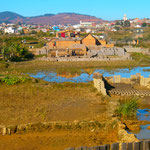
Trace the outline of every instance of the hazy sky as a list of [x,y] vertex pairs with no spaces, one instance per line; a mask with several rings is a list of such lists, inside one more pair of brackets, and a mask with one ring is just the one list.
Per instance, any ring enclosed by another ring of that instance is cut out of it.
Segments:
[[106,20],[110,20],[121,19],[126,12],[128,18],[137,18],[135,17],[144,18],[149,18],[150,16],[150,0],[0,0],[1,1],[0,6],[0,12],[5,11],[10,11],[18,13],[24,16],[31,16],[42,15],[46,13],[55,13],[53,14],[64,12],[73,12],[82,14],[86,14],[95,16]]

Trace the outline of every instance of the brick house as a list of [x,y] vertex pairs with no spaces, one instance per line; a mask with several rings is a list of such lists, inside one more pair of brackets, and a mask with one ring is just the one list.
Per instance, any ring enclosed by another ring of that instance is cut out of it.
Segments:
[[84,37],[82,39],[80,38],[56,38],[50,39],[52,40],[47,43],[47,44],[52,51],[50,51],[54,54],[52,54],[53,56],[56,52],[54,51],[58,50],[59,51],[59,55],[63,56],[68,54],[71,55],[72,55],[73,52],[75,56],[76,55],[86,55],[88,50],[89,49],[91,49],[100,50],[102,45],[102,47],[113,47],[113,45],[111,44],[107,44],[105,40],[99,40],[91,34],[90,33],[88,34]]
[[98,39],[93,36],[93,35],[89,33],[90,34],[88,34],[84,37],[82,39],[82,44],[83,44],[88,47],[97,45],[101,45],[101,44]]

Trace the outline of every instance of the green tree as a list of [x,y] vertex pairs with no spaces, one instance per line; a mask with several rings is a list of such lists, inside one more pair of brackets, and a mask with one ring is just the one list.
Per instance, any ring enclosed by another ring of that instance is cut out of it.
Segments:
[[130,25],[130,21],[126,20],[124,23],[124,27],[130,27],[131,23]]
[[143,23],[142,26],[142,27],[146,27],[147,25],[147,23]]
[[28,58],[26,57],[30,54],[27,48],[24,46],[18,43],[7,41],[7,44],[6,42],[2,49],[2,55],[4,60],[16,61],[16,60],[24,58]]

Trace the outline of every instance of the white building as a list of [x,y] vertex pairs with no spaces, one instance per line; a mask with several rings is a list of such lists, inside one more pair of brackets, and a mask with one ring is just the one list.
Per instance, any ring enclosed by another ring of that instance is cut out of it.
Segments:
[[128,19],[126,13],[123,18],[124,21],[127,21]]
[[91,27],[94,22],[84,22],[80,21],[80,26],[83,27]]
[[76,29],[80,28],[81,25],[79,24],[77,24],[72,26],[74,27],[72,28]]
[[16,28],[12,27],[9,27],[4,29],[4,33],[12,34],[16,33]]

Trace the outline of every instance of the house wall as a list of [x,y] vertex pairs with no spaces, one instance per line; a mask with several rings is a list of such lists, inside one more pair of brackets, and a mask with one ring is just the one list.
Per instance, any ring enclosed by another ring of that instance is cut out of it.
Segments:
[[53,39],[46,44],[48,45],[51,50],[52,48],[53,50],[54,46],[55,39]]
[[88,47],[91,46],[97,45],[96,44],[96,39],[90,34],[82,40],[82,44],[83,44]]
[[114,44],[106,44],[106,47],[109,48],[113,48],[114,46]]
[[105,40],[99,40],[99,42],[100,42],[102,46],[106,46],[106,44],[107,44]]
[[70,47],[72,45],[77,44],[81,44],[81,41],[69,41],[65,40],[63,41],[56,41],[56,45],[57,49],[66,49]]

